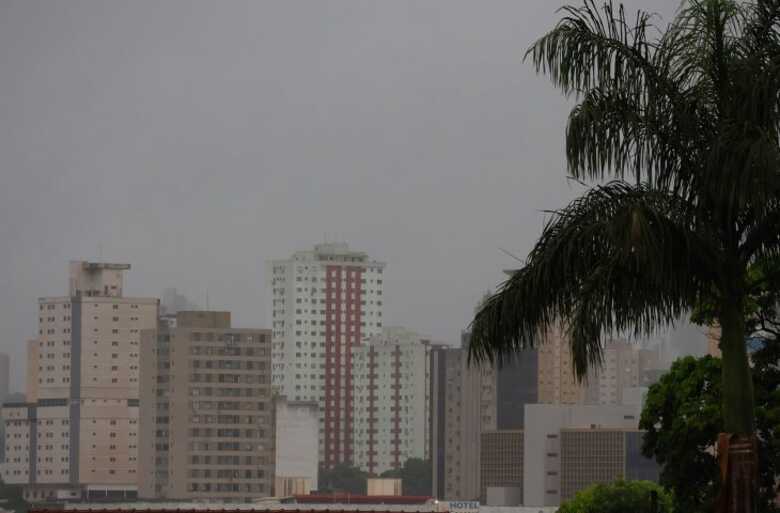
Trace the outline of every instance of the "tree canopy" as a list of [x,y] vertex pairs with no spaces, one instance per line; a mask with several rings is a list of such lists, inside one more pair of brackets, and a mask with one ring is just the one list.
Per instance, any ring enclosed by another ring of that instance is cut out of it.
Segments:
[[619,481],[611,484],[596,484],[577,493],[571,500],[564,502],[558,510],[558,513],[672,513],[672,505],[671,496],[662,488],[656,484],[648,481]]
[[[714,439],[722,430],[720,369],[721,359],[708,356],[697,358],[689,356],[676,361],[670,370],[649,390],[640,421],[640,428],[646,430],[643,448],[645,455],[656,459],[662,466],[660,483],[674,492],[676,513],[707,513],[711,511],[720,486],[715,456],[712,449]],[[776,479],[780,466],[780,375],[777,363],[780,358],[780,348],[772,341],[753,354],[753,376],[757,402],[757,422],[759,438],[760,508],[762,512],[775,512]]]
[[357,467],[344,463],[339,463],[331,469],[320,468],[319,473],[319,490],[336,493],[349,493],[359,495],[364,495],[367,491],[367,482],[368,474]]
[[432,466],[430,461],[417,458],[411,458],[406,461],[401,469],[395,469],[386,471],[379,477],[398,478],[402,479],[402,489],[404,495],[422,496],[432,496]]

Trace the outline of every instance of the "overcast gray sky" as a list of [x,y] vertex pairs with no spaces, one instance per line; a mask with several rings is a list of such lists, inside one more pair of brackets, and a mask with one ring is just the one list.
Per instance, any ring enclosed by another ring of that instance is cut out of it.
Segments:
[[[231,310],[239,326],[267,327],[264,260],[283,257],[325,239],[340,239],[386,263],[386,324],[399,324],[455,344],[482,293],[504,279],[500,270],[518,265],[499,248],[524,257],[541,230],[544,210],[560,206],[580,190],[564,178],[563,133],[569,103],[522,59],[526,47],[559,19],[554,10],[565,0],[445,1],[77,1],[0,0],[0,348],[16,359],[12,381],[17,391],[23,388],[24,341],[37,333],[36,297],[65,294],[69,259],[101,259],[132,263],[125,290],[132,295],[159,296],[165,287],[175,287],[202,306],[207,289],[212,307]],[[672,17],[679,0],[635,0],[627,3]]]

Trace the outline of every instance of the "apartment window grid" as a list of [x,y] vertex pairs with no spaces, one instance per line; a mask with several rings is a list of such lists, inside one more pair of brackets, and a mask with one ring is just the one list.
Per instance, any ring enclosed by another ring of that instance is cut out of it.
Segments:
[[496,432],[486,432],[481,435],[481,455],[480,460],[481,498],[485,499],[488,487],[523,487],[523,431],[498,431]]
[[561,431],[561,500],[566,500],[571,498],[579,491],[593,484],[600,483],[607,483],[624,478],[625,458],[624,433],[619,431],[582,430],[584,431]]

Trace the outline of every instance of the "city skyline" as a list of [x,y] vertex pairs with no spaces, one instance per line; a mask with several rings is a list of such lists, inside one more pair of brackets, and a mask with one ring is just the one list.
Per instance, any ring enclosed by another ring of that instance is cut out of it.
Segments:
[[[232,311],[237,326],[267,326],[263,261],[286,256],[323,239],[340,240],[388,262],[386,323],[409,327],[432,338],[456,343],[482,294],[505,278],[501,271],[516,263],[503,249],[523,259],[543,226],[545,209],[563,204],[581,190],[565,178],[562,135],[569,104],[521,58],[527,46],[558,18],[550,1],[496,2],[491,8],[467,2],[428,3],[390,2],[373,5],[282,2],[235,2],[214,11],[210,2],[162,2],[149,17],[146,3],[69,2],[66,6],[30,0],[8,0],[0,8],[0,65],[4,71],[0,120],[3,187],[0,191],[0,259],[5,263],[0,272],[0,348],[19,362],[36,322],[27,305],[53,292],[63,262],[79,259],[133,262],[128,293],[155,297],[172,286],[204,307],[207,290],[212,307]],[[659,0],[652,7],[668,21],[680,2]],[[14,374],[12,390],[21,390],[24,377]],[[629,12],[644,3],[627,1]]]

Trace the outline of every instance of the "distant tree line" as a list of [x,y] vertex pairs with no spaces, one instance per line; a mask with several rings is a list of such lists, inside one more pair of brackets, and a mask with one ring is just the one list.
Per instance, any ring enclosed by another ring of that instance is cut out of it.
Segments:
[[[331,469],[320,468],[319,475],[319,492],[324,493],[349,493],[357,495],[367,494],[367,481],[370,475],[359,468],[345,463],[339,463]],[[430,496],[432,492],[432,469],[431,462],[417,458],[411,458],[399,469],[385,471],[378,477],[387,478],[400,478],[402,482],[402,491],[404,495],[423,496]]]

